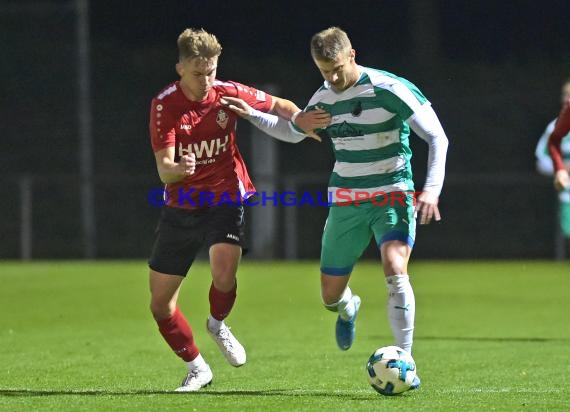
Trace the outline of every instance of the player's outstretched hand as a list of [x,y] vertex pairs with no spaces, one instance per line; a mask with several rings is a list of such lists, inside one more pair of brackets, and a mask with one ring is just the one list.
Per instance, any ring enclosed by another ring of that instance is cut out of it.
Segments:
[[555,173],[554,181],[554,185],[556,189],[556,190],[561,191],[570,188],[570,179],[568,171],[564,169],[560,170]]
[[423,191],[418,197],[416,201],[416,218],[419,215],[421,225],[429,224],[433,218],[437,222],[441,220],[441,216],[438,207],[439,197],[427,191]]
[[308,135],[315,134],[313,131],[316,129],[323,129],[329,126],[331,122],[331,115],[323,109],[318,108],[312,110],[299,112],[294,120],[295,125],[304,131]]
[[246,118],[251,115],[253,109],[243,100],[239,98],[225,96],[219,100],[222,104],[226,106],[237,114],[242,118]]

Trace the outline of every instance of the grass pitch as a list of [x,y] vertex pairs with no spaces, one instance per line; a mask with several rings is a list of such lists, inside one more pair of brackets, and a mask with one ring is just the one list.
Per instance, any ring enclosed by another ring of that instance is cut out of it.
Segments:
[[570,301],[570,265],[545,262],[413,262],[410,268],[417,304],[414,354],[423,388],[394,397],[381,397],[368,386],[365,369],[366,360],[377,347],[393,344],[386,316],[386,290],[378,263],[359,262],[350,285],[362,298],[355,344],[347,353],[336,349],[334,337],[335,315],[321,308],[317,262],[245,262],[240,266],[237,304],[227,322],[248,351],[248,363],[238,370],[228,365],[204,329],[208,308],[209,268],[204,262],[193,266],[180,296],[180,305],[192,325],[198,345],[215,373],[212,386],[195,394],[171,393],[185,375],[185,367],[161,338],[148,309],[147,269],[145,262],[76,262],[0,263],[0,411],[54,410],[87,411],[97,410],[280,411],[395,411],[568,410],[570,406],[570,325],[567,314]]

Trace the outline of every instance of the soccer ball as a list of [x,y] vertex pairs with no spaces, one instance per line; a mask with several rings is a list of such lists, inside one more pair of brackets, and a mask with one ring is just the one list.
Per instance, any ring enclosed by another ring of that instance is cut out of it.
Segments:
[[383,395],[395,395],[407,391],[411,386],[416,376],[416,367],[415,362],[410,353],[396,346],[388,346],[379,348],[372,354],[368,360],[366,368],[370,384],[377,392]]

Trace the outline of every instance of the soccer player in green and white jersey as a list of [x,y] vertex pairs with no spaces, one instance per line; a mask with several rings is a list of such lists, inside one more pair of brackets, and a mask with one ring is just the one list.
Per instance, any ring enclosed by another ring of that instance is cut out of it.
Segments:
[[[272,136],[290,142],[300,141],[313,131],[323,138],[330,138],[334,150],[336,161],[329,183],[332,200],[322,239],[321,264],[321,296],[326,309],[339,313],[336,324],[336,338],[338,346],[343,350],[351,348],[355,334],[355,321],[360,305],[360,298],[353,294],[348,284],[353,267],[374,236],[381,255],[383,269],[389,293],[388,304],[389,319],[396,345],[410,352],[412,348],[415,312],[415,299],[407,268],[415,237],[417,215],[422,225],[441,218],[437,206],[444,179],[448,139],[431,105],[415,85],[404,79],[384,71],[363,67],[355,62],[355,52],[346,33],[338,28],[332,27],[314,35],[311,41],[311,55],[325,81],[310,100],[304,111],[294,115],[290,124],[282,119],[253,110],[237,99],[226,98],[228,106]],[[410,161],[412,153],[409,144],[410,128],[429,145],[427,178],[422,193],[415,199]],[[412,387],[419,387],[419,378]]]

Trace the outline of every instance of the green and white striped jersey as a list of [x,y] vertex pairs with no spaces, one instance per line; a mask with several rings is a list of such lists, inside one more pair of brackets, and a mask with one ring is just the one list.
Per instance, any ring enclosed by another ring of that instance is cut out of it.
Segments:
[[[359,79],[351,88],[339,93],[333,91],[327,82],[310,99],[305,111],[318,107],[330,112],[332,119],[331,123],[326,129],[317,132],[322,136],[326,134],[331,140],[336,160],[329,182],[333,205],[338,200],[336,192],[340,189],[349,189],[354,201],[355,191],[367,192],[371,195],[376,192],[385,193],[397,191],[414,191],[410,159],[412,155],[409,143],[410,128],[406,122],[423,104],[430,104],[416,86],[407,80],[385,71],[359,66],[361,74]],[[347,191],[343,191],[342,201],[347,201]]]

